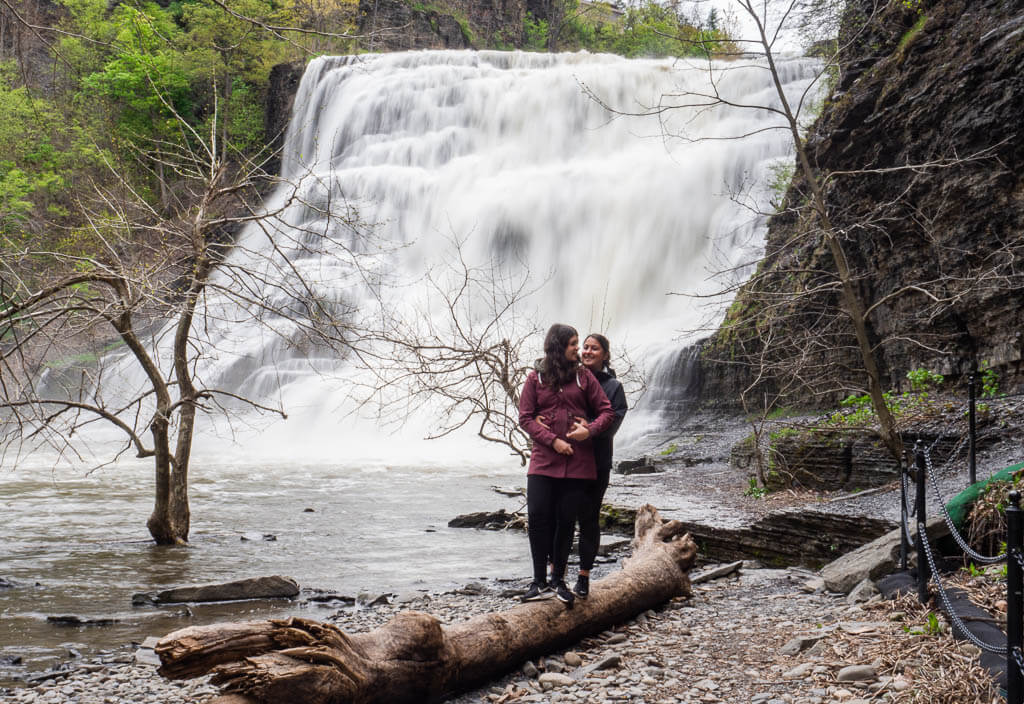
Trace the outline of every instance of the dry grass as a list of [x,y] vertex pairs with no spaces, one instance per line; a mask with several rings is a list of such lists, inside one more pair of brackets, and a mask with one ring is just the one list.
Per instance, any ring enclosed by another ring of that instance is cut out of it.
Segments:
[[1024,472],[1020,471],[1014,473],[1014,481],[991,481],[975,502],[967,518],[967,538],[971,546],[981,554],[990,555],[997,553],[1006,539],[1007,527],[1005,511],[1006,497],[1013,488],[1021,490],[1021,479]]
[[[858,696],[874,701],[888,701],[897,704],[990,704],[1003,701],[987,670],[978,665],[978,648],[953,638],[950,627],[941,613],[929,620],[929,614],[936,614],[918,603],[915,595],[908,595],[895,600],[874,602],[865,606],[875,616],[876,628],[863,633],[838,633],[824,644],[826,661],[873,663],[880,677],[891,678],[878,692],[857,692]],[[981,577],[971,591],[979,595],[979,605],[994,601],[998,588],[992,590]],[[1005,584],[1002,592],[1005,598]]]

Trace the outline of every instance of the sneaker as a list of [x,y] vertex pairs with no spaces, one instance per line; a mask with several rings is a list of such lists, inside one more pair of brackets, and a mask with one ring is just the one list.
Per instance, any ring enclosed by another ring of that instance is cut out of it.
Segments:
[[586,599],[589,594],[589,575],[579,575],[573,590],[574,594],[581,599]]
[[546,582],[539,584],[534,580],[526,592],[520,599],[525,602],[530,601],[537,601],[547,599],[553,597],[554,593],[550,585]]
[[571,608],[574,602],[575,598],[574,594],[570,591],[564,581],[559,581],[555,586],[554,592],[556,597],[570,608]]

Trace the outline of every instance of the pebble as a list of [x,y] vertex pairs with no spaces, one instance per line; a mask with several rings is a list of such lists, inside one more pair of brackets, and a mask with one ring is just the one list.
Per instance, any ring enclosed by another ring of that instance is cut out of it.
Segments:
[[839,682],[856,682],[876,679],[877,675],[875,668],[870,665],[851,665],[842,668],[837,674],[836,679]]

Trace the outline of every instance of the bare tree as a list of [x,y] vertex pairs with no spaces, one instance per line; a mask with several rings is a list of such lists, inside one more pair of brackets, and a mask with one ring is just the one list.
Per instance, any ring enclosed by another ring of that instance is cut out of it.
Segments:
[[427,438],[441,438],[467,426],[475,429],[478,438],[505,446],[525,464],[529,451],[529,439],[518,423],[519,393],[532,366],[526,355],[541,347],[536,311],[529,309],[527,299],[540,285],[530,284],[528,269],[515,271],[492,264],[484,266],[469,263],[465,250],[466,238],[451,237],[445,264],[427,273],[420,286],[410,285],[409,294],[419,302],[404,311],[393,311],[373,334],[375,346],[362,354],[367,377],[355,392],[362,410],[370,409],[387,425],[400,425],[427,403],[438,420]]
[[[0,249],[0,446],[5,466],[16,466],[26,453],[46,445],[62,457],[88,458],[87,430],[106,423],[120,432],[121,443],[103,462],[112,462],[128,450],[155,463],[155,503],[147,528],[160,545],[187,541],[190,525],[188,482],[193,435],[199,413],[225,414],[239,404],[284,416],[280,404],[222,386],[203,366],[216,355],[232,353],[223,347],[230,338],[217,332],[259,325],[283,345],[305,350],[315,345],[341,355],[356,344],[352,305],[345,300],[345,291],[363,286],[362,249],[370,235],[360,226],[357,213],[333,188],[310,173],[279,185],[275,205],[265,210],[256,187],[267,178],[259,165],[221,148],[216,118],[208,135],[199,135],[180,118],[181,142],[151,142],[135,156],[143,171],[174,176],[167,187],[174,195],[171,213],[158,212],[132,182],[111,168],[113,186],[95,185],[94,198],[79,203],[86,245],[79,254],[38,247],[46,238],[31,239],[26,247]],[[306,266],[317,257],[329,257],[335,277],[325,282],[318,267]],[[87,359],[58,373],[50,367],[71,355]],[[113,350],[104,361],[93,363],[106,350]]]

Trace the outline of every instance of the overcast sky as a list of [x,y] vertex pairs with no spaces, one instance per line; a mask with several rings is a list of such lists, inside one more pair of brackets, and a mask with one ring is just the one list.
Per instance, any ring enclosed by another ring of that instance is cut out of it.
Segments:
[[[680,6],[687,15],[693,15],[702,21],[706,19],[712,7],[716,8],[720,17],[729,17],[739,39],[758,39],[758,33],[755,24],[746,11],[741,8],[737,0],[680,0]],[[778,42],[774,48],[776,52],[801,52],[802,44],[796,28],[796,18],[790,17],[787,21],[787,27],[784,27]],[[778,24],[778,16],[781,9],[790,3],[776,0],[768,0],[767,4],[769,17],[770,28],[774,30]],[[755,3],[755,7],[765,7],[765,0]]]

